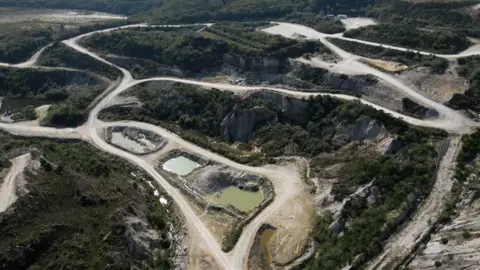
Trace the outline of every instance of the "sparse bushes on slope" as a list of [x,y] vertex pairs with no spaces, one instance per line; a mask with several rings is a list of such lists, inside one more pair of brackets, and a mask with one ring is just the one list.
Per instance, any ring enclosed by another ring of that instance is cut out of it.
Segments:
[[432,73],[439,74],[443,74],[448,67],[448,60],[430,55],[427,56],[409,51],[400,51],[378,46],[374,46],[356,42],[335,38],[329,38],[329,41],[347,51],[364,57],[402,63],[410,67],[419,66],[425,66],[430,68]]
[[173,221],[173,216],[167,212],[164,206],[159,203],[148,184],[131,176],[131,172],[143,176],[131,165],[117,158],[101,153],[84,142],[63,142],[41,139],[26,139],[0,133],[0,154],[4,155],[16,149],[28,147],[38,149],[43,156],[39,158],[42,166],[33,173],[27,169],[25,176],[27,182],[26,187],[29,191],[28,195],[20,196],[9,211],[0,214],[0,232],[2,239],[0,246],[0,269],[45,269],[50,268],[59,269],[63,268],[94,269],[128,269],[132,268],[152,269],[154,258],[143,252],[139,245],[137,251],[128,247],[138,245],[133,237],[137,232],[127,232],[130,226],[126,222],[126,217],[133,217],[145,222],[141,225],[144,230],[151,229],[159,233],[159,241],[152,244],[157,246],[159,252],[155,255],[155,263],[167,269],[171,269],[169,242],[167,235],[168,229],[154,224],[148,220],[147,216],[154,213],[164,223]]
[[465,35],[458,34],[450,31],[436,31],[432,32],[417,30],[416,28],[405,26],[400,26],[393,24],[378,24],[350,30],[344,33],[345,37],[361,39],[381,43],[405,47],[413,49],[422,50],[437,53],[451,54],[460,52],[467,49],[472,44]]
[[68,47],[60,42],[56,42],[50,47],[45,50],[40,57],[38,61],[38,65],[46,66],[59,67],[69,67],[93,72],[106,77],[112,80],[114,80],[123,75],[118,69],[110,65],[101,62],[89,56],[80,53]]

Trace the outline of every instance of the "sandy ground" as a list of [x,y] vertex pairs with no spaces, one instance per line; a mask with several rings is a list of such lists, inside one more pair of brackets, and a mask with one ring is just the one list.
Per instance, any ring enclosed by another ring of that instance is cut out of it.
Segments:
[[407,225],[397,234],[391,238],[381,255],[376,258],[367,268],[371,270],[385,270],[394,269],[404,258],[410,254],[415,244],[428,232],[432,225],[439,217],[445,206],[445,202],[444,198],[449,194],[454,181],[453,176],[456,165],[456,159],[458,151],[461,147],[460,136],[451,137],[450,146],[441,161],[437,174],[436,181],[429,196],[421,203],[418,209]]
[[22,189],[25,183],[22,174],[25,167],[31,158],[31,156],[29,153],[10,160],[12,165],[0,188],[0,213],[6,211],[17,199],[16,189]]
[[269,245],[272,257],[272,260],[274,264],[282,265],[287,264],[303,254],[308,243],[315,224],[316,214],[313,205],[313,199],[308,192],[311,190],[311,187],[305,186],[305,191],[297,197],[290,199],[287,203],[288,207],[283,208],[279,211],[273,214],[266,222],[277,228],[277,230]]
[[397,76],[407,84],[418,89],[422,94],[431,99],[440,103],[444,103],[451,99],[452,96],[456,93],[464,93],[468,87],[465,83],[465,78],[459,77],[456,73],[453,67],[449,68],[444,74],[431,74],[429,69],[424,67],[420,67],[408,70]]
[[388,61],[381,60],[377,59],[366,59],[365,61],[373,65],[386,71],[393,72],[395,72],[404,71],[408,69],[408,66],[398,62]]
[[356,18],[352,18],[342,19],[341,21],[347,30],[354,29],[370,25],[373,25],[377,24],[374,20],[370,18],[365,18],[360,17]]

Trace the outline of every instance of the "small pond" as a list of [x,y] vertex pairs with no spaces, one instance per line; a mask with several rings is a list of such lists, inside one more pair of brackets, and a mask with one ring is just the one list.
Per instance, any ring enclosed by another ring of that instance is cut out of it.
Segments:
[[180,176],[184,176],[187,175],[195,169],[201,166],[197,163],[183,156],[179,156],[169,160],[163,164],[163,169],[167,171],[175,173]]
[[240,211],[247,212],[253,209],[260,204],[263,200],[263,192],[257,192],[245,191],[236,187],[229,187],[215,194],[204,196],[204,199],[221,205],[231,205]]
[[261,233],[260,238],[260,249],[263,254],[264,254],[265,264],[269,266],[270,265],[272,264],[272,259],[269,245],[271,240],[273,237],[276,231],[272,229],[266,229]]
[[112,132],[112,134],[111,143],[118,146],[135,153],[145,153],[145,146],[133,140],[131,140],[126,137],[120,132]]

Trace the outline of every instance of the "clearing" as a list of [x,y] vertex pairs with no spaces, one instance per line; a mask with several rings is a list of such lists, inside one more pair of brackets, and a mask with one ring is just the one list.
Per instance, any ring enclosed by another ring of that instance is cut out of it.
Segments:
[[370,25],[374,25],[377,24],[374,20],[370,18],[365,18],[360,17],[356,18],[352,18],[342,19],[341,21],[347,30],[354,29]]

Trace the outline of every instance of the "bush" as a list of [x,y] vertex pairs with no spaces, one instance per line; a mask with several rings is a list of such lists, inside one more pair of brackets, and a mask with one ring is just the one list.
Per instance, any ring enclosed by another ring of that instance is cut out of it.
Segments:
[[442,237],[440,242],[442,242],[440,243],[444,245],[448,243],[448,239],[443,237]]

